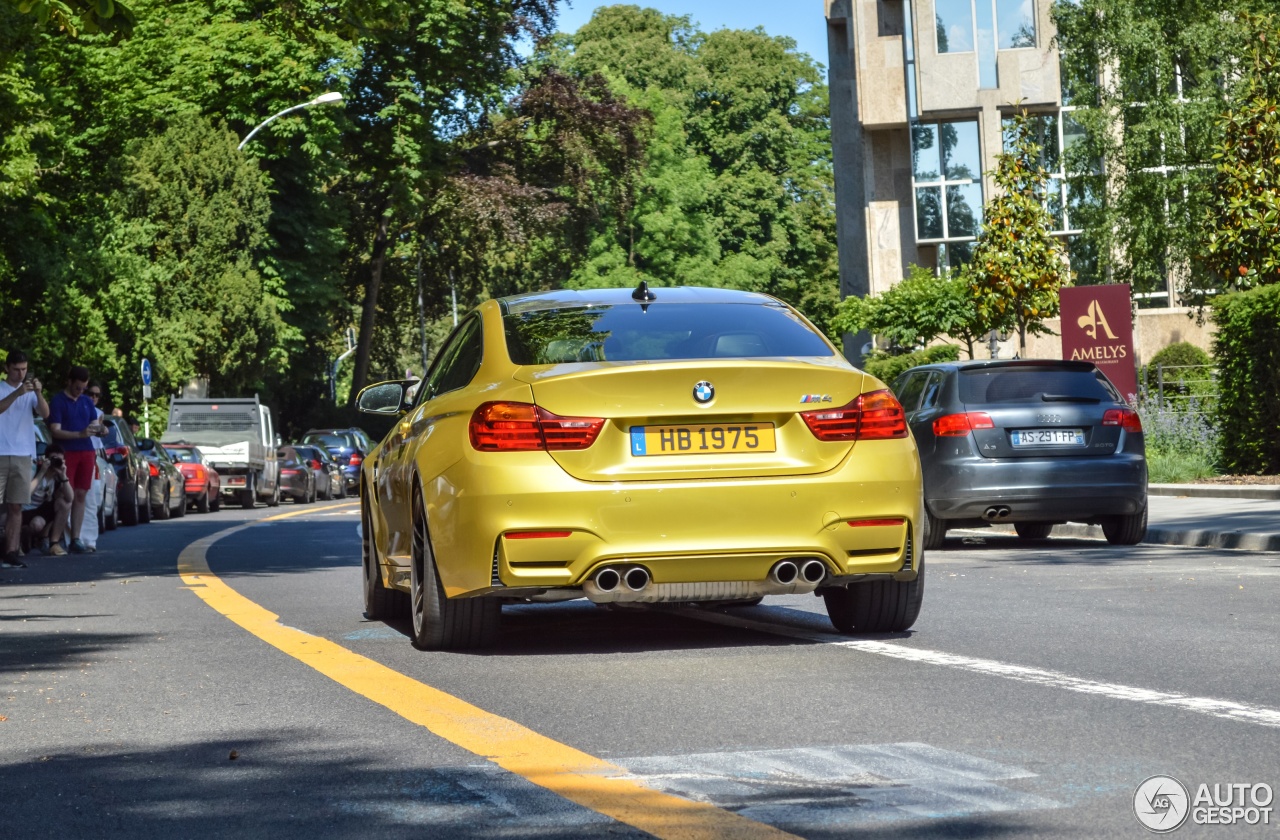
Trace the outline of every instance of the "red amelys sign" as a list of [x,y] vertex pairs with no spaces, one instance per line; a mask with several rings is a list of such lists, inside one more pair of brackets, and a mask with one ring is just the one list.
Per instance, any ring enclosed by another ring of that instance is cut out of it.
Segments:
[[1133,343],[1130,286],[1121,284],[1100,285],[1064,288],[1060,289],[1062,354],[1064,359],[1090,361],[1096,364],[1131,404],[1137,401],[1137,383]]

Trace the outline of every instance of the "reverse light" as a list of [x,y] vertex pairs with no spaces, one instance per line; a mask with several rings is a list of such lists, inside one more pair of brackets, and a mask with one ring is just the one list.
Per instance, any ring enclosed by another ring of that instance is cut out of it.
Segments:
[[1122,409],[1110,409],[1105,412],[1102,425],[1107,426],[1120,426],[1125,432],[1134,433],[1142,433],[1143,429],[1140,417],[1136,410],[1129,408]]
[[561,417],[533,404],[510,402],[490,402],[481,405],[473,413],[469,426],[469,434],[472,447],[479,451],[558,451],[587,449],[594,443],[605,422],[603,418],[577,417]]
[[904,438],[908,435],[904,412],[900,404],[889,390],[880,390],[859,395],[856,399],[844,406],[799,413],[815,437],[824,441],[848,441]]
[[936,419],[933,423],[933,430],[936,437],[963,437],[973,430],[994,428],[994,424],[989,415],[984,412],[970,412],[947,415]]

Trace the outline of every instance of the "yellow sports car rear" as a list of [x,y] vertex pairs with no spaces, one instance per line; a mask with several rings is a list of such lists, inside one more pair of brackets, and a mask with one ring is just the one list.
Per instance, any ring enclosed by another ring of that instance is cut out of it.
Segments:
[[901,407],[883,383],[851,366],[801,314],[770,296],[719,289],[642,287],[635,290],[556,291],[486,301],[459,323],[423,380],[374,384],[358,396],[361,411],[399,416],[397,425],[363,462],[361,484],[365,608],[371,619],[411,610],[415,645],[424,648],[462,648],[488,644],[496,637],[502,604],[586,598],[598,604],[680,602],[752,603],[767,595],[820,592],[835,626],[845,632],[904,631],[917,619],[923,592],[923,558],[919,549],[922,495],[919,461]]

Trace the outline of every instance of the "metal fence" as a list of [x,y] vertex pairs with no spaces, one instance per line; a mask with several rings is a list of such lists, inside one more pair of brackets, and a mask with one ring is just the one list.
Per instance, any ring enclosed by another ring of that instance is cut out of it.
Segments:
[[1194,404],[1206,410],[1216,407],[1219,391],[1215,365],[1156,365],[1144,366],[1140,376],[1145,400],[1154,402],[1162,408],[1184,409]]

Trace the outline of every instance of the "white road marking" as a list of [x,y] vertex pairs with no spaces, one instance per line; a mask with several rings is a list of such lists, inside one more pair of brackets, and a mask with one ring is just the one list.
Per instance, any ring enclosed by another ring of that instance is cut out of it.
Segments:
[[701,620],[843,647],[861,652],[925,664],[938,665],[1043,686],[1156,706],[1170,707],[1220,718],[1270,727],[1280,727],[1280,709],[1219,699],[1090,680],[1055,671],[877,641],[857,640],[723,614],[697,610],[680,610],[681,614]]

